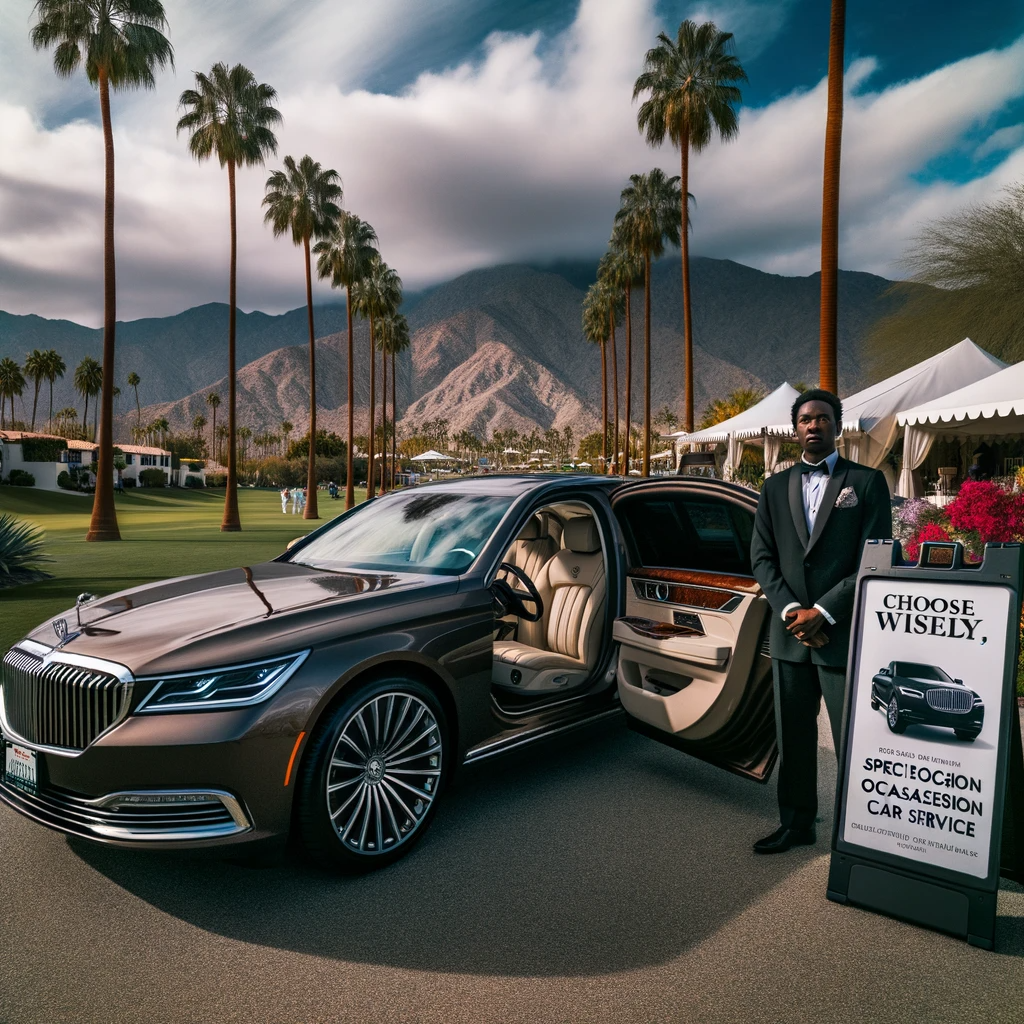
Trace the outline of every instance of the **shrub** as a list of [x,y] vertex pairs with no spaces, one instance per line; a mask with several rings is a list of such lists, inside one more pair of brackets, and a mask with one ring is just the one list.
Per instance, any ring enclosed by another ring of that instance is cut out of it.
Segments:
[[166,475],[162,469],[156,468],[147,468],[139,471],[138,478],[140,485],[150,487],[156,487],[161,488],[166,486]]
[[12,469],[9,474],[8,483],[14,486],[25,486],[30,487],[35,485],[35,477],[30,473],[20,469]]
[[2,513],[0,517],[0,589],[6,588],[50,578],[50,574],[40,569],[36,563],[50,560],[42,554],[42,532],[33,526],[17,520],[11,516]]
[[226,487],[227,481],[227,475],[223,473],[206,474],[206,487]]
[[67,471],[61,471],[57,477],[57,484],[59,488],[70,490],[76,489],[75,485],[69,472]]
[[125,488],[133,488],[137,486],[137,480],[131,477],[125,477],[122,479],[122,483]]
[[923,526],[905,546],[906,557],[915,563],[919,557],[921,544],[925,542],[947,542],[952,539],[947,530],[937,523],[931,522]]
[[22,459],[27,462],[59,462],[61,453],[67,450],[67,443],[65,439],[59,438],[27,438],[22,440]]
[[202,488],[204,485],[202,477],[191,474],[185,476],[184,486],[187,488]]

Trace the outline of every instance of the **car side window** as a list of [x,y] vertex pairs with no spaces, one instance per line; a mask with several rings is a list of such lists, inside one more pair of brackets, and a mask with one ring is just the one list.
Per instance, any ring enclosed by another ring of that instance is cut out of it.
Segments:
[[646,566],[725,573],[751,576],[750,545],[753,526],[753,514],[733,503],[716,497],[679,495],[668,497],[647,498],[640,496],[625,499],[619,507],[619,515],[632,548],[641,565]]

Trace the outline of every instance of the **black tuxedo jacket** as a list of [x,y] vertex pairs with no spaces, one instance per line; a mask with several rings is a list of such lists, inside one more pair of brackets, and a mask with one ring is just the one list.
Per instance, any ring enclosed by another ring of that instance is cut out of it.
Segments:
[[[751,547],[753,572],[771,606],[770,643],[772,658],[795,662],[806,662],[846,668],[856,577],[864,544],[869,539],[891,539],[891,505],[888,487],[881,472],[839,457],[827,486],[810,537],[806,529],[799,464],[766,480],[760,495]],[[836,623],[823,625],[830,642],[820,648],[810,649],[789,634],[780,615],[786,606],[795,602],[805,609],[817,604],[826,609]]]

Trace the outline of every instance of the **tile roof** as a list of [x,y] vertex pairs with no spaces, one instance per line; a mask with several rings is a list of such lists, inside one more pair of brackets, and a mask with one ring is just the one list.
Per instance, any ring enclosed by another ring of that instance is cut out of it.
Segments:
[[145,455],[155,455],[170,456],[172,452],[155,447],[116,443],[115,446],[125,453]]

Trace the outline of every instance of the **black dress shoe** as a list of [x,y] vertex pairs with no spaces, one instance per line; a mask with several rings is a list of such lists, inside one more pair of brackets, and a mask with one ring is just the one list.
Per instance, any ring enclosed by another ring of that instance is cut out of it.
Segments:
[[816,838],[813,828],[800,829],[782,826],[770,835],[757,841],[754,845],[754,852],[761,854],[771,854],[785,852],[794,846],[803,845],[814,845]]

